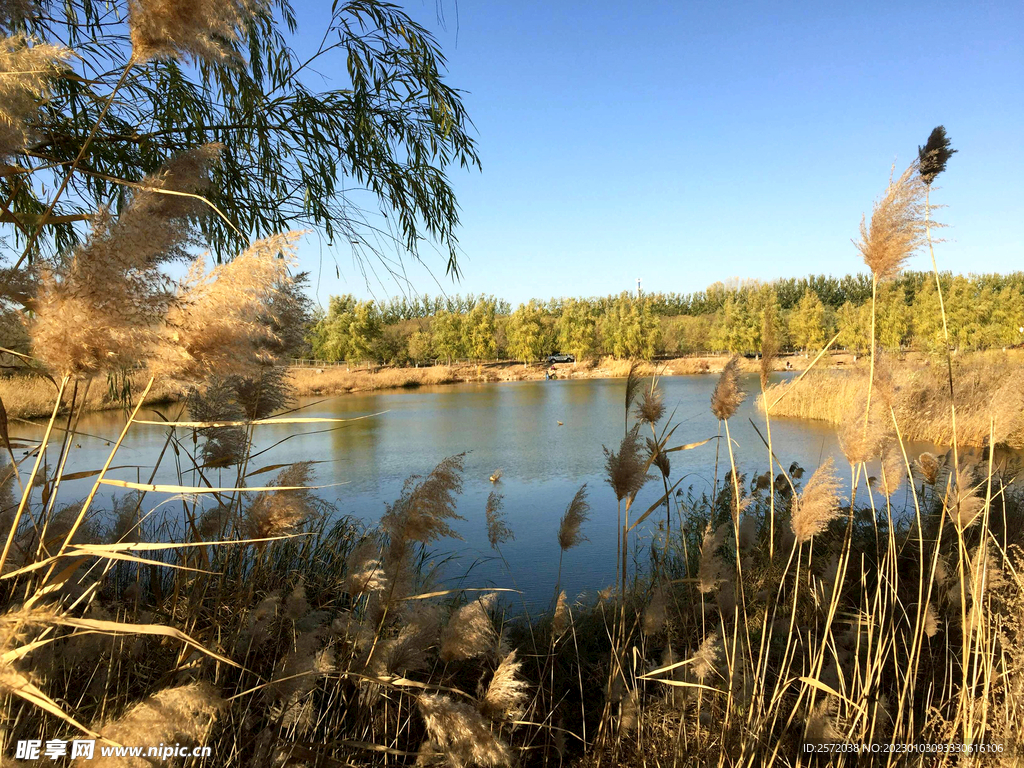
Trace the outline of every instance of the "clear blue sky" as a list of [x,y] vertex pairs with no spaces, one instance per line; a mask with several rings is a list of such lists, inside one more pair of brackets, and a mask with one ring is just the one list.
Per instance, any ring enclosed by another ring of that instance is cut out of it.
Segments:
[[[438,24],[434,0],[416,0],[404,6],[437,36],[449,61],[449,83],[462,89],[479,141],[483,173],[451,172],[462,209],[462,281],[445,278],[443,258],[423,252],[445,292],[492,293],[516,302],[562,295],[601,295],[632,289],[640,276],[646,290],[690,292],[731,276],[769,279],[813,273],[845,274],[863,269],[852,243],[862,216],[885,187],[892,162],[905,168],[934,126],[944,124],[957,150],[931,197],[948,207],[936,215],[951,225],[937,254],[942,269],[964,272],[1024,270],[1021,224],[1024,220],[1024,3],[815,3],[473,1],[445,2],[446,28]],[[302,250],[303,266],[319,275],[318,300],[340,292],[380,298],[401,290],[393,280],[367,285],[346,248],[329,255],[312,236]],[[429,272],[407,262],[409,278],[417,292],[440,292]],[[302,32],[314,34],[314,0],[297,2]],[[910,266],[924,269],[927,256]]]

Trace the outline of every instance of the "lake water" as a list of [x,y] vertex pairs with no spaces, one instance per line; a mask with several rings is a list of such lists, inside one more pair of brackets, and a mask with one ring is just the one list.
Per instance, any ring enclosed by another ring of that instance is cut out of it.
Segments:
[[[345,418],[380,414],[342,425],[312,424],[256,427],[255,450],[270,449],[253,462],[255,467],[305,460],[323,461],[315,467],[317,484],[346,483],[318,491],[343,512],[374,523],[411,474],[425,474],[445,457],[465,452],[464,490],[457,509],[466,519],[453,525],[465,541],[444,540],[436,545],[437,554],[456,553],[459,560],[447,572],[464,578],[462,586],[513,586],[513,582],[488,545],[484,513],[487,496],[494,488],[503,494],[507,521],[517,537],[502,548],[516,583],[532,603],[546,606],[554,589],[559,553],[557,534],[560,518],[581,484],[588,483],[591,518],[582,529],[588,540],[564,556],[562,582],[569,596],[606,587],[614,581],[617,502],[605,479],[603,445],[616,451],[623,434],[624,380],[566,380],[458,385],[383,393],[344,395],[317,402],[294,415]],[[679,425],[669,445],[695,442],[718,434],[718,424],[708,407],[717,376],[682,376],[660,379],[669,413]],[[773,449],[785,466],[797,460],[809,473],[831,454],[842,475],[846,466],[833,428],[815,421],[772,419]],[[67,472],[99,468],[123,424],[123,414],[107,411],[83,416]],[[763,417],[755,409],[753,393],[759,391],[756,376],[742,382],[751,395],[730,422],[737,464],[750,478],[767,470],[767,451],[748,419],[764,431]],[[136,424],[113,463],[130,467],[109,472],[111,478],[146,481],[166,437],[164,428]],[[679,488],[710,493],[715,472],[716,440],[696,449],[672,454],[672,479],[686,476]],[[643,511],[664,493],[660,479],[641,490],[636,507]],[[93,480],[78,480],[61,487],[62,500],[85,497]],[[170,450],[155,482],[178,483]],[[653,514],[640,536],[650,536],[665,513]],[[718,474],[720,480],[729,464],[723,439]],[[13,432],[37,438],[42,430],[18,426]],[[936,446],[917,444],[909,446],[912,456]],[[112,489],[104,489],[99,501],[109,509]],[[273,473],[253,477],[252,483],[270,483]],[[152,493],[147,498],[147,510],[163,499]],[[180,505],[165,505],[166,515],[180,514]],[[493,486],[488,478],[500,468],[502,481]],[[225,471],[219,481],[232,485],[233,472]],[[160,409],[174,419],[180,406]],[[55,461],[58,447],[47,452]]]

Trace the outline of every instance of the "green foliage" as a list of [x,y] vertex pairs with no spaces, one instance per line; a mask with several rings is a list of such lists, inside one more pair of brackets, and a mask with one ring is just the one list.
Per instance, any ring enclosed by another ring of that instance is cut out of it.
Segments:
[[407,345],[407,350],[409,358],[414,362],[418,362],[425,361],[434,357],[436,353],[433,348],[432,341],[430,334],[422,331],[414,331],[409,337]]
[[[766,322],[771,322],[781,350],[818,351],[838,331],[836,348],[861,353],[869,350],[871,323],[871,282],[864,275],[839,278],[812,277],[799,280],[784,280],[766,284],[748,283],[716,284],[700,295],[646,294],[639,299],[627,293],[599,298],[562,298],[530,302],[511,314],[509,304],[490,296],[466,296],[403,298],[371,306],[353,332],[365,341],[361,347],[348,326],[359,317],[357,301],[350,296],[332,299],[329,315],[317,319],[308,337],[315,348],[331,355],[330,359],[344,359],[352,348],[380,361],[509,357],[520,360],[535,360],[552,351],[568,352],[580,359],[602,354],[625,358],[729,352],[750,355],[759,354]],[[940,276],[952,348],[965,351],[1024,344],[1024,272],[1005,275]],[[877,342],[889,351],[912,348],[932,353],[943,352],[942,319],[933,274],[910,272],[879,286],[876,323]],[[675,314],[677,307],[704,307],[717,304],[716,311]],[[838,296],[855,296],[835,306],[831,302]],[[793,286],[802,286],[800,295],[792,296]],[[422,332],[429,322],[433,337]]]
[[910,309],[905,300],[905,292],[898,286],[893,286],[887,283],[879,284],[876,306],[876,337],[879,344],[885,349],[892,351],[898,351],[902,349],[908,338],[911,327],[911,316]]
[[463,316],[445,310],[441,310],[434,317],[431,324],[432,345],[437,355],[449,363],[464,356],[465,348],[463,340]]
[[532,362],[540,357],[544,352],[544,335],[541,320],[541,310],[535,301],[531,301],[527,304],[521,304],[509,318],[506,331],[507,337],[508,351],[512,358],[527,363]]
[[796,306],[789,314],[789,330],[791,342],[795,348],[807,351],[819,351],[827,341],[826,314],[824,305],[813,290],[807,289]]
[[494,302],[481,299],[476,303],[463,322],[463,345],[469,357],[475,360],[491,359],[495,357],[497,349],[496,336],[496,307]]
[[590,303],[577,299],[571,299],[562,306],[561,314],[556,323],[559,350],[573,355],[577,361],[590,357],[597,349],[597,326],[594,310]]
[[711,349],[711,341],[714,319],[712,315],[701,315],[693,316],[683,315],[667,318],[662,318],[661,345],[661,351],[668,355],[682,355],[697,354]]
[[836,317],[839,334],[838,343],[840,347],[847,349],[856,353],[864,353],[870,348],[871,330],[871,304],[855,305],[851,302],[846,302],[837,310]]
[[661,326],[653,310],[653,302],[645,296],[636,298],[627,293],[623,293],[613,301],[601,325],[601,332],[604,348],[617,358],[651,359],[660,343]]
[[331,298],[327,314],[317,318],[308,336],[312,353],[316,359],[331,361],[345,360],[355,362],[379,359],[379,346],[383,331],[380,315],[374,302],[357,301],[352,295]]
[[[165,59],[125,66],[130,54],[125,3],[66,0],[18,22],[16,28],[42,41],[70,46],[80,52],[53,85],[34,132],[39,138],[10,162],[32,172],[0,178],[0,197],[9,201],[10,217],[25,228],[10,227],[22,243],[98,121],[96,132],[54,213],[59,219],[46,225],[37,244],[65,253],[83,236],[78,221],[109,204],[117,214],[131,192],[126,186],[159,169],[170,156],[206,143],[222,143],[225,148],[211,186],[210,199],[226,217],[208,216],[202,224],[202,238],[221,258],[238,250],[240,239],[305,227],[316,228],[331,242],[351,243],[359,256],[406,250],[416,254],[423,238],[434,238],[447,252],[447,271],[456,273],[458,206],[447,174],[452,167],[479,167],[478,156],[461,96],[444,78],[445,59],[434,37],[399,7],[379,0],[336,1],[319,28],[307,30],[321,45],[310,55],[299,56],[291,40],[300,23],[288,0],[253,5],[234,59],[197,65]],[[124,81],[101,120],[103,108],[123,73]],[[320,71],[331,73],[332,89],[322,90]]]

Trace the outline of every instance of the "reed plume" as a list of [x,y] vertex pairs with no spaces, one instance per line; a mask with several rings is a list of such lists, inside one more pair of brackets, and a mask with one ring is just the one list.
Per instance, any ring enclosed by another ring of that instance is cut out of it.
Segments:
[[668,453],[660,449],[659,444],[653,439],[649,437],[646,440],[647,453],[653,466],[657,467],[662,476],[667,479],[671,472],[671,461]]
[[643,378],[639,374],[640,364],[638,360],[632,360],[627,374],[625,392],[625,412],[628,414],[633,404]]
[[586,499],[587,491],[586,484],[583,484],[573,497],[561,519],[558,535],[559,544],[563,552],[569,550],[587,539],[581,532],[581,525],[589,519],[590,506]]
[[[293,533],[301,523],[313,516],[317,509],[314,497],[310,491],[303,488],[296,490],[261,491],[247,510],[245,524],[247,538],[268,538]],[[309,483],[312,473],[311,462],[299,462],[281,471],[274,480],[274,485],[285,487],[305,486]]]
[[552,620],[552,636],[555,641],[562,636],[569,627],[570,617],[567,596],[563,589],[558,596]]
[[860,393],[846,410],[840,426],[838,437],[840,446],[850,464],[856,465],[870,461],[880,456],[883,448],[890,435],[889,420],[883,410],[879,398],[873,401],[865,424],[864,414],[867,407],[867,393]]
[[839,489],[839,481],[835,474],[833,461],[830,456],[813,474],[797,500],[791,516],[791,525],[797,543],[802,544],[823,531],[831,520],[840,514],[837,494]]
[[810,743],[820,744],[831,743],[841,740],[842,734],[836,727],[832,712],[832,706],[829,698],[824,698],[813,706],[806,721],[806,740]]
[[654,425],[658,423],[664,416],[666,408],[661,390],[656,385],[655,381],[652,380],[650,387],[643,390],[638,404],[636,410],[636,417],[640,422]]
[[916,459],[916,465],[925,483],[929,485],[934,485],[937,481],[940,465],[938,460],[935,455],[929,452],[924,452]]
[[653,591],[650,599],[643,613],[643,631],[649,635],[657,634],[665,629],[668,618],[669,601],[670,596],[668,588],[663,584],[659,584]]
[[400,498],[387,506],[381,524],[390,537],[392,547],[409,542],[429,543],[443,537],[462,539],[449,525],[448,520],[464,520],[455,511],[455,496],[461,492],[464,455],[460,454],[445,459],[424,478],[413,476],[406,481]]
[[[99,730],[104,737],[125,745],[173,743],[177,740],[201,745],[211,724],[225,707],[225,703],[210,683],[199,682],[161,690],[135,705],[119,718],[102,726]],[[94,760],[78,759],[75,766],[122,766],[126,768],[148,768],[150,761],[141,757],[115,757],[101,758],[98,749]]]
[[902,485],[907,473],[903,454],[898,442],[894,440],[889,440],[882,453],[881,474],[879,489],[886,497],[891,497]]
[[925,615],[923,628],[926,636],[932,638],[937,634],[939,630],[936,612],[933,605],[928,605]]
[[397,674],[404,675],[411,671],[420,671],[427,668],[430,662],[429,651],[437,645],[441,627],[441,609],[437,604],[420,604],[401,611],[400,624],[397,634],[385,640],[379,656],[382,663],[375,673],[388,675]]
[[[69,50],[56,46],[35,42],[21,35],[8,37],[0,36],[0,161],[23,150],[33,135],[33,125],[40,103],[47,96],[50,81],[59,73],[63,63],[71,55]],[[0,17],[5,13],[0,9]],[[18,15],[17,9],[11,8]]]
[[261,3],[244,0],[128,0],[129,24],[134,60],[140,63],[154,59],[171,59],[187,56],[201,63],[216,64],[228,59],[239,58],[234,45],[240,38],[240,31],[244,26],[246,19]]
[[860,240],[854,242],[876,282],[896,276],[906,262],[925,241],[924,198],[925,186],[918,171],[918,166],[916,162],[905,170],[899,178],[890,182],[883,196],[874,204],[870,224],[865,217],[860,226]]
[[716,670],[720,653],[720,645],[717,632],[713,632],[704,639],[693,658],[692,671],[698,681],[703,682]]
[[266,308],[282,285],[289,280],[288,269],[295,259],[295,244],[301,233],[293,232],[258,240],[234,259],[206,273],[202,258],[194,261],[161,327],[150,365],[150,375],[182,381],[203,381],[212,376],[252,376],[276,360],[268,342],[275,340],[273,332],[266,322]]
[[268,700],[273,704],[269,714],[284,727],[293,729],[299,733],[305,732],[313,724],[314,716],[311,695],[319,678],[330,673],[334,668],[333,651],[322,647],[323,641],[320,631],[301,632],[296,636],[294,645],[278,662],[270,682],[264,690]]
[[707,594],[715,590],[731,571],[717,552],[724,543],[731,527],[731,523],[725,523],[712,530],[710,522],[704,534],[700,551],[700,557],[697,576],[698,580],[698,589],[703,594]]
[[945,502],[946,511],[956,526],[961,530],[968,528],[976,521],[983,510],[985,505],[985,500],[977,495],[977,488],[974,483],[973,471],[970,466],[964,465],[957,468],[953,485]]
[[227,380],[233,391],[234,400],[240,407],[246,419],[251,420],[265,419],[283,409],[292,402],[291,389],[286,380],[286,371],[281,365],[256,368],[253,373],[247,376],[234,376]]
[[514,533],[506,522],[506,517],[503,508],[503,495],[493,491],[488,495],[485,511],[489,544],[496,550],[502,544],[515,538]]
[[33,353],[55,374],[84,377],[103,371],[134,367],[147,361],[159,336],[157,329],[176,301],[161,266],[186,257],[187,247],[193,243],[193,222],[202,211],[201,204],[191,197],[161,194],[161,190],[195,193],[208,183],[208,171],[219,155],[220,145],[207,145],[175,157],[158,173],[144,180],[139,189],[116,220],[106,210],[97,213],[89,239],[74,252],[66,268],[43,269],[32,306],[36,315],[28,327]]
[[933,129],[924,147],[919,147],[919,153],[918,166],[922,180],[925,184],[930,186],[936,177],[945,170],[948,161],[957,150],[951,148],[950,141],[946,134],[944,126],[940,125]]
[[527,695],[528,683],[519,677],[522,663],[516,660],[516,653],[513,649],[503,659],[493,674],[480,703],[482,713],[493,720],[517,719],[521,716]]
[[431,742],[438,748],[449,763],[457,768],[467,768],[474,765],[496,767],[510,765],[511,755],[507,745],[492,734],[486,721],[479,712],[467,704],[456,702],[444,695],[424,694],[416,700]]
[[734,356],[728,362],[722,371],[711,398],[711,412],[720,420],[727,420],[733,416],[745,397],[738,384],[739,360],[738,356]]
[[387,585],[387,579],[384,572],[378,543],[373,537],[367,537],[354,548],[347,559],[345,589],[351,595],[356,596],[368,593],[382,591]]
[[52,606],[10,608],[4,613],[0,613],[0,695],[6,696],[15,690],[23,687],[32,680],[17,669],[16,662],[24,655],[21,650],[26,640],[35,633],[57,623],[58,617]]
[[[186,405],[193,420],[206,423],[244,421],[245,415],[235,398],[234,388],[225,378],[213,377],[201,388],[192,388],[186,397]],[[240,426],[219,426],[198,428],[197,433],[203,440],[201,456],[205,467],[224,467],[237,464],[243,460],[247,444],[246,430]]]
[[446,662],[469,659],[484,655],[495,648],[497,637],[489,613],[496,601],[496,593],[490,593],[471,601],[454,613],[440,635],[440,658]]
[[621,501],[636,494],[652,476],[645,473],[647,465],[643,455],[639,433],[639,425],[635,425],[622,439],[618,454],[603,448],[606,459],[605,465],[608,483],[615,493],[617,500]]
[[759,371],[762,390],[768,387],[770,374],[774,371],[774,366],[777,359],[780,347],[780,342],[778,337],[776,307],[774,301],[768,301],[762,313],[762,321]]

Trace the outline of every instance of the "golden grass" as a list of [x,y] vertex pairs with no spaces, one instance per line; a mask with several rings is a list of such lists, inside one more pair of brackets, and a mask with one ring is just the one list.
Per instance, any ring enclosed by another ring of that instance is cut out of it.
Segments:
[[[990,427],[994,429],[995,441],[1016,448],[1024,448],[1024,361],[1019,353],[986,352],[968,356],[956,361],[954,369],[958,441],[964,445],[981,446],[989,443]],[[802,382],[788,382],[771,385],[757,402],[763,412],[765,397],[772,405],[771,417],[816,419],[837,425],[844,424],[866,389],[867,372],[862,368],[845,371],[811,371]],[[904,439],[952,445],[952,434],[946,373],[941,365],[918,366],[895,364],[890,373],[894,395],[893,405]]]
[[447,384],[459,381],[468,381],[473,374],[471,370],[446,366],[438,366],[419,368],[380,368],[372,371],[364,370],[349,371],[340,366],[320,368],[294,368],[289,370],[288,380],[295,394],[301,396],[362,392]]
[[[52,411],[57,390],[53,383],[41,376],[29,375],[18,375],[7,377],[0,377],[0,397],[10,418],[33,419],[48,417]],[[79,403],[85,411],[96,411],[116,409],[123,407],[122,403],[112,398],[102,382],[94,382],[90,388],[86,401]],[[164,384],[155,384],[146,400],[150,404],[174,401],[178,396],[178,389]],[[133,391],[140,392],[147,382],[136,376],[133,381]],[[70,386],[63,397],[64,408],[69,404],[71,393]]]

